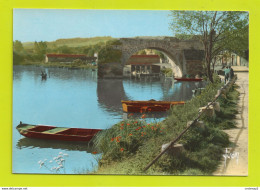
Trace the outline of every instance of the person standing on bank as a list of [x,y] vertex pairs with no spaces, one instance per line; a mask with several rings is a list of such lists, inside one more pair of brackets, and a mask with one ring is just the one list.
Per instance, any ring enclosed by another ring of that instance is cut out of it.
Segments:
[[229,76],[231,80],[234,76],[234,71],[232,67],[230,65],[229,69],[230,67],[230,76]]
[[225,70],[224,68],[225,76],[225,85],[228,80],[229,80],[230,70],[228,66],[226,66]]

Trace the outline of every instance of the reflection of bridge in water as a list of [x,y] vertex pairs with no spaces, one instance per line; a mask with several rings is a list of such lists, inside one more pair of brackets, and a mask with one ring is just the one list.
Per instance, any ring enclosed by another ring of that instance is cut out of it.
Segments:
[[[97,84],[97,91],[98,101],[99,105],[107,111],[112,112],[123,113],[121,100],[140,100],[136,95],[135,97],[136,92],[132,92],[130,87],[134,85],[135,90],[141,89],[145,88],[150,85],[157,85],[157,89],[156,87],[155,90],[161,90],[161,95],[160,99],[152,98],[157,100],[172,101],[184,101],[188,100],[192,98],[192,90],[199,88],[204,86],[202,82],[174,82],[174,79],[170,78],[160,77],[145,77],[136,78],[128,79],[98,79]],[[165,117],[165,114],[160,113],[157,117]],[[151,98],[145,99],[146,100],[153,99]],[[123,117],[125,118],[126,113]],[[155,114],[152,116],[156,117]]]

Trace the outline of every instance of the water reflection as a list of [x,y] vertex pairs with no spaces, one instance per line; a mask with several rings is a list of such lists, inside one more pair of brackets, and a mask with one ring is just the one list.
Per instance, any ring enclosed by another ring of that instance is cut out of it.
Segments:
[[97,90],[98,102],[101,108],[105,109],[110,112],[115,112],[122,113],[122,105],[121,100],[128,100],[128,97],[126,96],[123,84],[123,80],[121,79],[105,80],[107,79],[99,79],[97,83]]
[[[200,87],[201,83],[189,82],[174,82],[173,78],[155,77],[147,77],[120,79],[97,79],[97,71],[78,69],[59,68],[32,66],[14,66],[13,73],[13,173],[42,173],[37,164],[40,159],[53,157],[58,151],[65,150],[70,156],[68,159],[67,173],[73,173],[74,169],[82,165],[87,167],[91,171],[91,162],[95,161],[92,154],[92,147],[87,144],[53,141],[48,141],[37,139],[22,138],[15,128],[19,121],[30,123],[69,127],[105,129],[110,127],[123,119],[129,118],[127,113],[123,113],[122,108],[121,100],[148,100],[152,99],[159,100],[172,101],[189,100],[192,96],[192,92],[195,88]],[[159,113],[147,113],[146,118],[151,120],[163,118],[167,116],[167,112]],[[41,75],[42,71],[48,74],[46,80],[41,80]],[[134,118],[140,118],[142,114],[138,113],[130,117]],[[24,164],[19,164],[22,159]],[[33,162],[36,166],[32,167]]]
[[27,138],[23,138],[17,141],[16,148],[20,149],[25,148],[38,148],[45,149],[47,148],[64,150],[85,151],[89,153],[93,152],[93,146],[91,143],[85,142],[75,142],[59,141],[51,140],[35,139]]

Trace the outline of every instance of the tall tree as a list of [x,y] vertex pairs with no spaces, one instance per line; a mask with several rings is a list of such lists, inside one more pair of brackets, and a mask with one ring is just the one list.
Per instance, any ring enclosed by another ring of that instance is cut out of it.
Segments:
[[[209,80],[213,82],[214,63],[215,57],[225,50],[236,51],[242,43],[247,44],[239,40],[248,41],[248,36],[242,35],[244,31],[248,25],[248,12],[232,11],[171,11],[172,22],[170,23],[170,27],[175,34],[182,34],[178,36],[182,36],[199,39],[202,43],[204,48],[204,60],[206,72]],[[242,38],[237,38],[238,35]],[[238,43],[234,43],[235,40]]]
[[13,43],[13,50],[17,52],[20,52],[24,50],[23,46],[21,42],[17,40],[16,39]]
[[34,44],[34,52],[39,55],[42,55],[46,53],[47,49],[47,43],[42,41],[38,42],[35,41]]

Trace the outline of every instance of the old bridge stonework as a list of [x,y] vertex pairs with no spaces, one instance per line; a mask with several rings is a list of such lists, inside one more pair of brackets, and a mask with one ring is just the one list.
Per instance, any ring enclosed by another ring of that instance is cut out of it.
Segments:
[[[141,50],[146,49],[154,49],[162,52],[166,54],[170,58],[172,67],[178,66],[182,74],[183,75],[187,74],[191,75],[202,74],[203,66],[203,58],[204,54],[203,47],[200,41],[196,40],[180,40],[176,38],[172,37],[159,37],[139,38],[120,38],[120,45],[115,45],[114,48],[122,51],[121,63],[110,63],[114,68],[116,64],[119,69],[123,69],[123,67],[131,56]],[[106,73],[105,78],[121,77],[115,75],[111,73]]]

